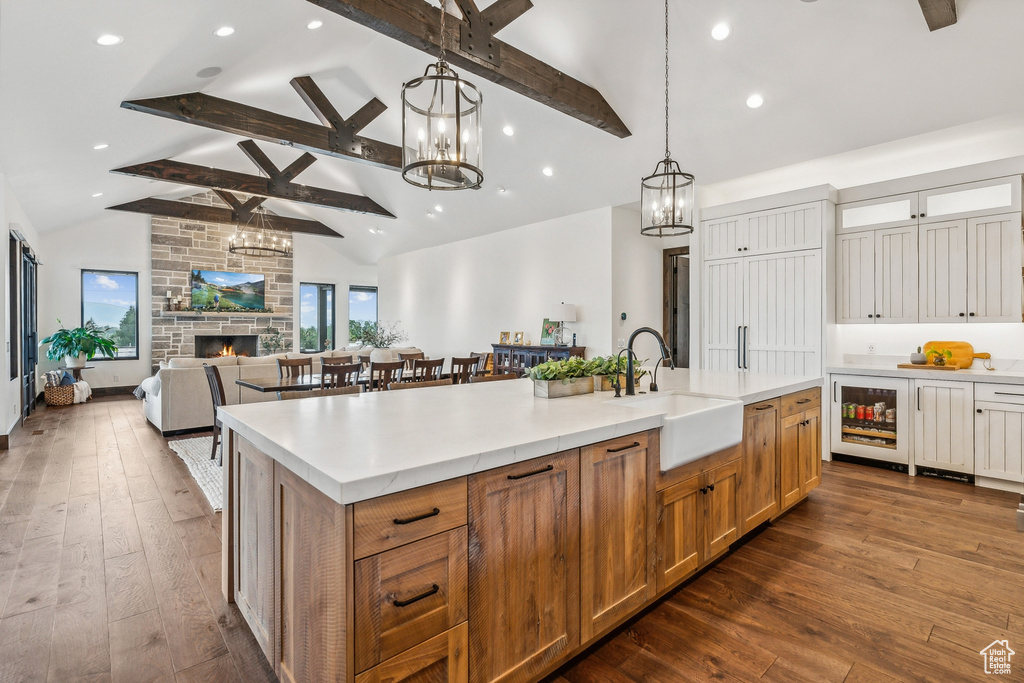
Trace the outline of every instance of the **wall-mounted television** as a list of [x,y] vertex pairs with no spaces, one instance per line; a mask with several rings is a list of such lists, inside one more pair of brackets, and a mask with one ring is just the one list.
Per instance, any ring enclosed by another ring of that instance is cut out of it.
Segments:
[[191,305],[194,310],[217,311],[265,311],[265,280],[264,275],[201,270],[193,269],[191,287]]

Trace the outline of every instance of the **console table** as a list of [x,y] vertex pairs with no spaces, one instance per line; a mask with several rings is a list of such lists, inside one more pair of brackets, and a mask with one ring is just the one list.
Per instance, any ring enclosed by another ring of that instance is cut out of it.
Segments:
[[550,360],[564,360],[570,357],[584,357],[586,347],[578,346],[547,346],[504,344],[492,344],[494,354],[493,359],[493,374],[514,373],[522,376],[529,368]]

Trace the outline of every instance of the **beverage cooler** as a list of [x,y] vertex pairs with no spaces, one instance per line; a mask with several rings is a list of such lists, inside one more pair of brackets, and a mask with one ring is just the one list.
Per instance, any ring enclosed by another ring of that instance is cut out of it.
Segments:
[[884,461],[909,466],[912,453],[910,411],[910,382],[906,379],[842,375],[832,375],[830,424],[832,453]]

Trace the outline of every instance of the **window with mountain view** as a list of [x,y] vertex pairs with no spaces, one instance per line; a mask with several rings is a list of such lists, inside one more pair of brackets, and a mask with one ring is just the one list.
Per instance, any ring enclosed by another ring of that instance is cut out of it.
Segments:
[[377,288],[366,286],[350,286],[349,291],[349,339],[354,342],[362,341],[364,330],[368,327],[375,327],[377,322]]
[[[87,327],[91,324],[106,331],[107,335],[118,348],[116,359],[138,359],[138,274],[133,272],[82,270],[82,325]],[[104,356],[98,356],[92,360],[103,360]]]
[[334,347],[334,284],[300,283],[300,308],[299,312],[300,342],[300,350],[304,352],[320,352]]

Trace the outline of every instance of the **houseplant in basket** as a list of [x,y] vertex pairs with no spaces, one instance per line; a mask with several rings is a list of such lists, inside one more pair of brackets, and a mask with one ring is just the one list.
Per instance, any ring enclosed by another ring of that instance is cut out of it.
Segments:
[[59,318],[56,323],[61,326],[56,332],[40,341],[40,345],[50,344],[46,357],[54,362],[64,359],[68,368],[81,368],[98,354],[111,358],[116,356],[117,348],[114,344],[106,335],[106,329],[98,327],[90,320],[85,326],[71,329],[64,328]]
[[588,361],[578,357],[572,357],[566,360],[549,361],[530,368],[529,375],[534,382],[534,396],[548,398],[554,398],[594,392],[593,374],[600,364],[599,358]]

